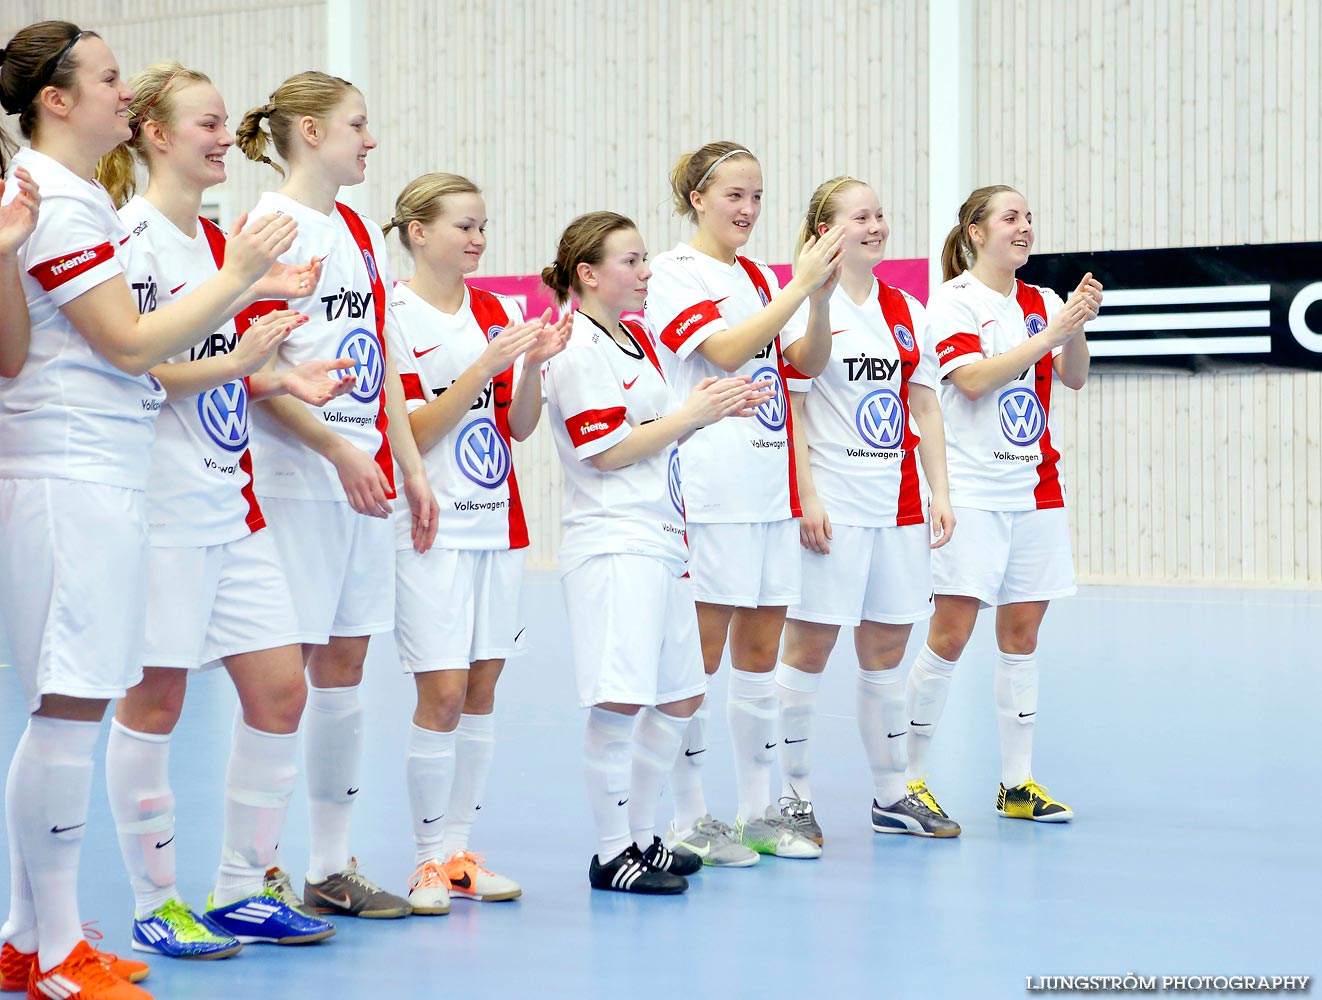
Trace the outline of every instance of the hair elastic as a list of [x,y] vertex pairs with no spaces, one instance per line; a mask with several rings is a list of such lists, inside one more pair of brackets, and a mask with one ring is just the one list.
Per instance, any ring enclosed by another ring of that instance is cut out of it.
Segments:
[[726,160],[734,156],[741,154],[745,154],[751,157],[753,155],[750,151],[741,148],[729,151],[717,158],[709,167],[692,190],[701,191],[704,185],[718,166]]
[[182,70],[174,70],[144,108],[142,112],[138,115],[137,120],[133,127],[131,136],[129,140],[130,144],[135,141],[142,125],[147,119],[147,115],[151,108],[157,100],[165,91],[173,80]]

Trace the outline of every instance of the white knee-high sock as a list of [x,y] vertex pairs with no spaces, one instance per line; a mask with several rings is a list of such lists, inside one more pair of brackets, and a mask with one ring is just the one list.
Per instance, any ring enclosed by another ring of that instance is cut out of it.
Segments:
[[1002,784],[1009,788],[1022,784],[1031,777],[1031,763],[1034,726],[1038,700],[1039,670],[1036,654],[1013,654],[999,651],[994,683],[1002,761]]
[[693,828],[697,821],[707,815],[709,811],[705,800],[702,766],[706,760],[707,742],[707,729],[710,713],[708,704],[705,698],[689,721],[670,778],[670,785],[674,808],[674,828],[681,834]]
[[857,713],[859,730],[873,778],[876,802],[883,807],[891,805],[903,797],[906,789],[907,743],[909,729],[903,671],[899,668],[872,671],[860,668],[857,689]]
[[454,776],[441,849],[446,860],[459,850],[467,850],[471,831],[481,808],[494,755],[494,713],[485,715],[462,714],[456,732]]
[[87,820],[93,769],[93,753],[100,730],[99,724],[34,716],[29,719],[27,735],[11,762],[11,778],[14,784],[16,812],[14,825],[27,871],[36,917],[40,969],[46,970],[63,961],[83,937],[77,899],[79,857]]
[[909,733],[907,746],[908,756],[907,779],[916,780],[925,778],[927,755],[938,723],[945,705],[956,662],[943,659],[924,644],[914,661],[908,675],[906,695]]
[[[11,764],[5,787],[5,816],[8,840],[11,878],[10,885],[10,907],[6,920],[0,928],[0,942],[9,943],[18,950],[25,953],[35,952],[37,948],[37,927],[31,887],[22,854],[17,822],[22,803],[21,797],[16,789],[15,770]],[[25,753],[24,747],[29,735],[25,729],[15,750],[14,760]]]
[[684,738],[688,720],[668,715],[654,708],[647,708],[640,712],[633,734],[631,793],[628,812],[632,840],[644,850],[651,845],[655,831],[658,801],[666,779],[674,768],[677,755]]
[[411,726],[407,753],[406,770],[415,843],[415,865],[431,860],[445,861],[451,856],[442,852],[444,829],[443,821],[450,806],[456,767],[456,731],[441,732],[423,728],[415,724]]
[[274,734],[255,729],[245,723],[239,706],[234,721],[231,750],[226,776],[225,816],[221,855],[214,892],[215,905],[224,906],[262,891],[265,871],[277,864],[277,850],[287,817],[289,803],[298,771],[298,734]]
[[810,752],[816,702],[822,675],[801,670],[781,661],[775,671],[776,690],[780,714],[780,760],[782,779],[782,795],[811,801]]
[[585,775],[589,799],[595,820],[598,842],[597,858],[603,865],[614,859],[632,843],[629,827],[628,805],[630,796],[632,734],[634,721],[632,717],[594,707],[589,712],[584,742]]
[[777,747],[776,728],[779,714],[775,690],[775,678],[772,672],[761,673],[732,669],[728,688],[727,715],[731,736],[739,796],[738,817],[747,820],[761,818],[771,803],[771,776]]
[[347,868],[350,858],[349,839],[354,801],[360,789],[359,776],[363,735],[362,714],[357,687],[319,688],[309,686],[307,707],[303,718],[310,829],[309,881],[320,882],[329,875]]
[[121,852],[134,894],[136,917],[145,918],[177,895],[176,882],[174,799],[168,777],[171,736],[136,732],[115,719],[111,723],[106,754],[106,785]]

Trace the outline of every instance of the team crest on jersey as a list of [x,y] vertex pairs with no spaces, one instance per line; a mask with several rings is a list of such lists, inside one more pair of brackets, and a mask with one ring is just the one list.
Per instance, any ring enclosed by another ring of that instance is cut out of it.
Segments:
[[503,484],[508,476],[512,465],[511,453],[493,421],[486,417],[470,423],[460,435],[455,448],[455,459],[462,473],[474,483],[485,488],[493,489]]
[[1023,447],[1033,445],[1041,438],[1047,427],[1047,416],[1037,395],[1031,390],[1021,387],[1017,387],[1000,394],[998,405],[1001,428],[1006,439],[1012,444]]
[[679,452],[677,448],[671,451],[668,464],[668,486],[670,499],[677,513],[683,516],[684,512],[681,472]]
[[856,411],[856,427],[863,442],[874,449],[894,449],[902,443],[905,427],[905,407],[899,396],[892,389],[882,388],[872,392],[863,398]]
[[381,391],[385,374],[385,362],[377,337],[368,331],[360,328],[347,335],[341,343],[336,356],[345,359],[352,359],[356,366],[350,370],[357,380],[349,395],[360,402],[371,402],[377,399]]
[[770,300],[766,290],[759,288],[757,290],[762,305],[766,307]]
[[372,253],[364,248],[362,253],[367,271],[370,281],[374,286],[378,280],[378,271]]
[[912,332],[905,326],[901,324],[897,324],[893,327],[893,331],[896,341],[906,350],[912,350],[915,344]]
[[1032,313],[1025,316],[1025,324],[1029,338],[1041,332],[1046,328],[1047,323],[1044,317],[1039,314]]
[[770,367],[763,367],[756,371],[752,378],[753,383],[765,380],[769,380],[774,393],[773,397],[759,406],[755,412],[758,421],[770,430],[779,431],[785,427],[788,405],[783,382],[778,372]]
[[228,452],[241,452],[247,447],[249,439],[248,406],[248,396],[244,383],[239,379],[201,394],[198,398],[198,416],[203,428],[214,443]]
[[493,326],[487,330],[487,338],[489,342],[504,331],[505,327],[501,326]]

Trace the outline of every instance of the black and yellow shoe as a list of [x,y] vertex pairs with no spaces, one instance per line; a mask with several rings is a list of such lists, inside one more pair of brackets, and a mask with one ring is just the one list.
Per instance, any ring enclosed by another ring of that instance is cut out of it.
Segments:
[[1022,784],[1008,789],[1003,784],[999,786],[996,809],[1000,816],[1044,822],[1066,822],[1072,820],[1074,813],[1069,807],[1051,797],[1046,788],[1030,778]]

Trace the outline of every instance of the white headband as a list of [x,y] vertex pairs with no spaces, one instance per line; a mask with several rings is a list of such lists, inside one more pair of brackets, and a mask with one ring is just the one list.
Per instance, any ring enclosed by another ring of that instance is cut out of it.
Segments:
[[726,160],[734,156],[742,154],[753,156],[751,152],[745,149],[740,148],[727,152],[715,160],[709,167],[695,186],[693,190],[701,191],[704,185],[718,166]]

